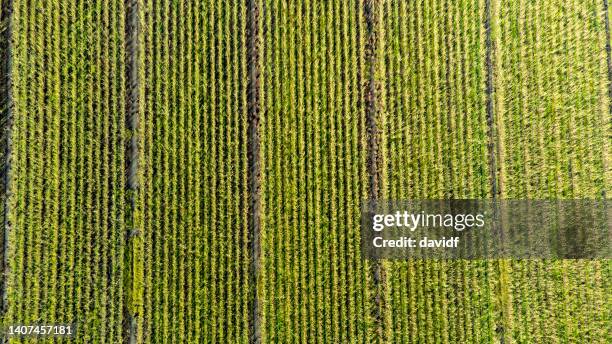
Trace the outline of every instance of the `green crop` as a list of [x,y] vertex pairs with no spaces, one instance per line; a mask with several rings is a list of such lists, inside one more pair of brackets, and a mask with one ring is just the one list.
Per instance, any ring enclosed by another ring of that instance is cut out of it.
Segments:
[[[62,343],[249,343],[253,342],[402,343],[610,343],[610,264],[608,260],[442,260],[373,261],[362,258],[360,230],[361,208],[365,200],[450,199],[600,199],[610,195],[609,149],[612,69],[607,0],[500,1],[496,0],[332,0],[256,0],[244,1],[184,0],[5,0],[0,7],[0,87],[3,237],[1,325],[75,324],[75,338],[56,340]],[[9,342],[36,342],[35,338],[10,338]]]

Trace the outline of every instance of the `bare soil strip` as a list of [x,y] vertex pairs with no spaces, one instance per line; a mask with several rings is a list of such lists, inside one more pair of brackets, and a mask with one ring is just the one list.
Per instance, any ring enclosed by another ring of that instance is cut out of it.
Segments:
[[[10,52],[11,48],[12,30],[13,0],[2,0],[1,8],[0,27],[0,127],[0,143],[2,151],[0,166],[2,175],[1,179],[2,185],[0,186],[1,190],[3,218],[2,234],[1,269],[0,276],[1,280],[0,285],[0,310],[3,322],[7,307],[6,285],[7,263],[8,234],[10,230],[10,226],[7,215],[7,201],[9,193],[9,183],[11,144],[12,114],[11,77],[10,79],[12,62]],[[3,344],[8,339],[3,336],[2,340]]]
[[136,194],[138,186],[137,174],[138,166],[138,128],[139,124],[138,103],[139,96],[138,91],[138,26],[137,15],[138,5],[137,0],[125,0],[125,40],[126,62],[126,93],[127,97],[126,104],[126,126],[130,136],[127,145],[126,167],[127,209],[126,216],[128,225],[126,257],[127,262],[126,281],[124,288],[126,294],[127,305],[124,309],[124,324],[126,343],[133,344],[137,342],[137,328],[138,314],[134,314],[134,295],[137,291],[133,290],[133,260],[135,259],[133,249],[134,242],[132,238],[139,235],[139,229],[135,228],[134,215],[136,204]]
[[131,135],[128,150],[127,163],[128,167],[127,174],[127,188],[133,191],[137,189],[137,181],[138,155],[137,141],[138,117],[138,89],[137,54],[138,47],[137,26],[137,0],[126,0],[125,8],[126,10],[126,38],[125,42],[126,46],[126,66],[127,100],[126,104],[127,118],[127,129],[131,131]]
[[[367,65],[367,71],[368,75],[366,85],[365,99],[367,151],[367,169],[370,181],[369,190],[369,197],[371,201],[375,201],[379,199],[380,188],[379,171],[379,132],[377,122],[377,116],[378,112],[377,103],[377,89],[376,78],[377,56],[379,29],[379,17],[380,5],[378,0],[366,0],[364,3],[364,16],[366,23],[366,38],[365,57]],[[374,305],[372,312],[377,337],[381,342],[385,342],[384,315],[384,294],[382,291],[386,281],[386,272],[380,261],[376,260],[371,263],[371,271],[374,288],[374,293],[372,297],[372,301]]]
[[491,194],[494,199],[497,198],[499,191],[497,176],[497,164],[495,150],[496,149],[495,144],[496,137],[494,115],[494,102],[493,98],[494,94],[493,61],[493,45],[491,31],[491,22],[492,18],[491,0],[485,0],[485,22],[484,22],[486,38],[486,54],[485,58],[486,68],[486,112],[488,143],[488,159],[491,187]]
[[249,213],[248,226],[250,238],[251,264],[250,270],[252,285],[252,301],[249,319],[249,325],[251,333],[250,343],[261,343],[262,339],[260,326],[261,310],[258,289],[258,285],[261,260],[261,246],[260,242],[261,220],[261,172],[259,127],[260,113],[259,103],[260,99],[259,60],[259,22],[260,14],[256,0],[248,0],[247,35],[248,84],[247,94],[248,114],[248,140],[247,145],[249,200]]

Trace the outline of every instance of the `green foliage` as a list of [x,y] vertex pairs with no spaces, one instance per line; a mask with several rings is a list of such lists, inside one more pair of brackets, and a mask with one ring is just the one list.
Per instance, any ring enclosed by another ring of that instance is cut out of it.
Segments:
[[[252,278],[249,171],[249,66],[248,2],[203,0],[137,0],[138,44],[133,52],[126,47],[126,7],[123,0],[13,0],[11,52],[12,115],[7,202],[6,304],[1,324],[75,322],[78,328],[74,343],[250,342],[253,288],[258,288],[262,342],[296,342],[361,343],[366,342],[453,343],[609,342],[610,263],[606,261],[383,261],[383,278],[374,279],[372,265],[360,253],[360,206],[370,193],[370,173],[377,173],[379,199],[598,198],[609,193],[609,85],[605,46],[609,41],[602,1],[552,0],[546,2],[483,0],[363,1],[259,0],[258,66],[260,74],[261,205],[261,259],[256,286]],[[138,188],[128,189],[126,171],[131,159],[128,141],[137,138]],[[368,134],[377,142],[376,171],[369,170]],[[125,113],[134,100],[140,125],[131,129]],[[131,55],[137,59],[136,84],[126,76]],[[368,133],[367,111],[373,113],[377,132]],[[370,86],[376,98],[369,104]]]

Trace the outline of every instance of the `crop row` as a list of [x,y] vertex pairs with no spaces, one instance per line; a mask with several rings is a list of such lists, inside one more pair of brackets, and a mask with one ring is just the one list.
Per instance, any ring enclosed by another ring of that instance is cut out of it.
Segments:
[[[205,0],[153,1],[14,0],[12,4],[10,50],[0,52],[11,57],[9,96],[14,107],[2,109],[4,123],[10,131],[8,180],[5,267],[3,285],[7,300],[1,325],[75,322],[78,343],[250,342],[256,316],[262,342],[441,342],[607,342],[609,261],[498,260],[478,261],[383,261],[376,264],[362,258],[360,250],[360,206],[374,191],[379,199],[600,198],[609,193],[609,86],[606,47],[609,41],[602,1],[552,0],[546,2],[482,0],[365,1],[259,0],[252,3]],[[249,185],[249,149],[253,144],[249,129],[249,86],[258,85],[260,153],[261,176],[254,191]],[[251,200],[257,190],[260,201],[259,262],[252,255]],[[249,5],[259,8],[257,37],[249,29]],[[260,78],[253,84],[250,62],[256,60]],[[138,122],[129,121],[129,109],[137,109]],[[136,10],[137,26],[130,25],[131,11]],[[137,149],[128,144],[134,136]]]
[[[384,5],[384,73],[380,82],[385,85],[384,104],[380,116],[385,117],[384,145],[386,161],[383,168],[386,180],[385,199],[474,199],[491,197],[487,151],[485,35],[483,20],[486,14],[484,1],[436,1],[412,2],[390,1]],[[427,261],[416,260],[407,262],[390,262],[387,267],[390,328],[386,335],[398,342],[493,342],[496,336],[496,326],[504,326],[496,320],[495,285],[499,278],[495,261]]]
[[[495,60],[495,105],[498,139],[500,197],[512,199],[591,199],[604,197],[610,184],[605,165],[609,157],[607,137],[609,136],[609,100],[605,45],[608,38],[604,23],[603,3],[596,1],[549,1],[544,3],[495,3],[493,9],[497,20],[493,30],[494,41],[497,48]],[[604,276],[609,273],[609,263],[605,261],[538,261],[513,261],[508,263],[509,281],[507,289],[510,305],[506,307],[507,318],[512,321],[506,325],[506,336],[520,342],[556,340],[563,342],[570,341],[605,342],[605,294],[610,291]]]
[[326,342],[362,342],[368,339],[369,305],[367,263],[361,259],[359,249],[359,219],[360,203],[367,193],[364,109],[362,105],[364,76],[363,46],[364,40],[363,14],[358,1],[324,2],[307,0],[287,3],[268,1],[263,2],[261,63],[262,69],[262,150],[264,175],[262,179],[263,215],[262,239],[263,263],[263,340],[269,342],[303,342],[318,338]]
[[247,179],[246,142],[247,138],[246,105],[246,9],[244,5],[203,1],[144,1],[140,5],[141,30],[139,38],[142,56],[142,113],[139,130],[141,138],[138,202],[140,211],[138,227],[142,228],[143,250],[140,257],[134,257],[135,264],[142,264],[142,282],[134,284],[136,288],[142,286],[142,311],[138,311],[138,338],[144,342],[160,342],[169,338],[182,342],[246,342],[248,338],[249,289],[252,284],[248,283],[249,257],[247,238]]
[[124,137],[123,104],[125,97],[123,89],[123,34],[122,1],[79,2],[75,1],[17,1],[13,1],[11,61],[12,131],[7,219],[7,268],[5,280],[7,304],[2,325],[44,323],[77,323],[83,342],[118,342],[122,335],[122,287],[124,235]]

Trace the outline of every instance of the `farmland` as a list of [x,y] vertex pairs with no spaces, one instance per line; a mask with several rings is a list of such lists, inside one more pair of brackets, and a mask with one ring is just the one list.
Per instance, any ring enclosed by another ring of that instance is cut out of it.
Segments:
[[252,0],[241,2],[202,0],[29,0],[3,0],[0,9],[2,164],[2,324],[76,324],[73,339],[3,338],[10,342],[145,343],[393,343],[610,343],[610,260],[443,260],[373,261],[362,258],[360,242],[360,208],[367,199],[601,199],[610,194],[609,146],[612,72],[607,1],[391,0]]

